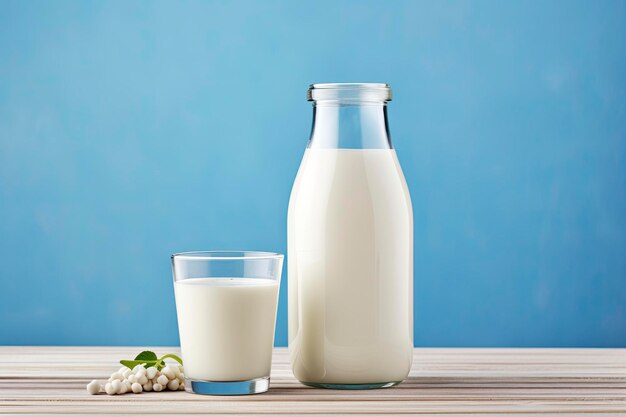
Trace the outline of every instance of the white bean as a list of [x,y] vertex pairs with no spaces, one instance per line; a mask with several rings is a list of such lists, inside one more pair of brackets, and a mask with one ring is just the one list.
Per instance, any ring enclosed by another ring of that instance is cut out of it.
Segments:
[[154,386],[152,387],[153,391],[158,392],[162,391],[163,388],[161,384],[157,383],[152,385]]
[[157,379],[157,381],[160,385],[165,386],[166,386],[169,381],[168,377],[166,375],[162,374]]
[[143,364],[138,364],[140,365],[136,365],[132,370],[133,373],[135,374],[141,370],[144,370],[145,372],[145,368]]
[[152,379],[156,376],[158,371],[156,367],[148,367],[146,373],[148,379]]
[[137,382],[141,385],[143,385],[147,383],[148,381],[147,377],[144,375],[143,375],[137,379]]
[[127,378],[128,380],[131,384],[137,382],[137,376],[133,374],[132,374]]
[[87,390],[89,394],[94,395],[100,392],[100,385],[97,380],[93,380],[88,384],[87,385]]
[[130,369],[126,368],[126,370],[122,372],[123,377],[127,379],[132,373],[132,371]]
[[143,385],[143,390],[147,392],[152,391],[153,385],[152,381],[149,381]]
[[181,376],[181,374],[180,367],[177,365],[175,365],[171,367],[174,372],[174,373],[177,378]]
[[172,390],[173,391],[178,390],[179,386],[179,381],[176,379],[174,379],[170,381],[169,382],[167,385],[168,389]]
[[165,366],[161,371],[162,375],[164,375],[170,380],[174,379],[176,376],[174,372],[170,366]]
[[128,388],[126,384],[124,383],[122,383],[120,387],[119,394],[126,394],[124,393],[128,392]]
[[185,390],[185,386],[184,383],[181,383],[179,386],[179,390],[183,390],[183,391]]
[[143,387],[138,383],[136,382],[132,384],[132,389],[133,393],[140,393],[143,391]]
[[118,372],[114,372],[111,376],[111,379],[114,380],[122,380],[124,379],[123,375]]
[[112,386],[112,383],[106,383],[105,386],[105,392],[109,395],[114,395],[116,393]]
[[111,384],[114,393],[120,393],[122,384],[123,383],[119,380],[114,380]]

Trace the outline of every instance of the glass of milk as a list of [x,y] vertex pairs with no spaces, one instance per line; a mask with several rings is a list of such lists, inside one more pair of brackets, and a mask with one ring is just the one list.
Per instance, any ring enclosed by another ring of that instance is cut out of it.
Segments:
[[267,391],[269,387],[273,343],[279,290],[283,261],[283,255],[277,253],[241,251],[207,251],[172,254],[172,263],[179,332],[185,376],[192,391],[199,394],[220,395],[240,395],[261,393]]

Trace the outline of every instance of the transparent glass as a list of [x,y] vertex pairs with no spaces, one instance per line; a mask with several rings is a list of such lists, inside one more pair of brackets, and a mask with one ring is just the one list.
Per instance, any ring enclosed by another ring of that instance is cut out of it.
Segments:
[[304,384],[318,387],[348,389],[382,388],[396,385],[406,378],[411,368],[413,353],[413,218],[409,191],[389,135],[387,104],[391,97],[391,88],[386,84],[313,84],[308,91],[308,99],[313,102],[313,123],[310,138],[291,193],[288,216],[289,344],[291,366],[296,378]]
[[276,253],[243,251],[207,251],[172,254],[172,265],[180,340],[186,380],[194,393],[214,395],[240,395],[261,393],[268,390],[269,385],[278,296],[284,255]]

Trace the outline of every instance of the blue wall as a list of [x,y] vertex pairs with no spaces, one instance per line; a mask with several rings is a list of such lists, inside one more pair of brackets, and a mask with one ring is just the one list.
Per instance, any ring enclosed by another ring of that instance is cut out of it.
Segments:
[[[626,1],[322,2],[44,2],[0,1],[0,344],[178,344],[169,255],[177,251],[218,248],[286,251],[286,211],[290,189],[307,140],[312,115],[304,94],[309,83],[335,81],[390,82],[396,95],[389,108],[392,135],[412,193],[415,216],[415,339],[417,346],[626,346]],[[282,287],[276,344],[286,345],[286,278]]]

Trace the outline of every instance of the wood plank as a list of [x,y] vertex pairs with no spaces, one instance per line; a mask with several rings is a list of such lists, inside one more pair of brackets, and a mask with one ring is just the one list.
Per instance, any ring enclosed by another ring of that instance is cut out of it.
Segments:
[[[345,391],[316,389],[304,386],[293,378],[286,349],[277,347],[274,351],[271,390],[267,393],[253,396],[231,397],[200,396],[185,392],[173,392],[130,394],[120,396],[88,395],[84,386],[92,379],[105,379],[120,366],[117,362],[121,357],[131,357],[144,347],[14,347],[0,346],[0,414],[196,414],[282,414],[286,415],[309,414],[433,414],[586,413],[626,413],[626,349],[416,349],[413,368],[408,379],[398,387],[367,391]],[[160,354],[179,350],[175,348],[150,348]]]

